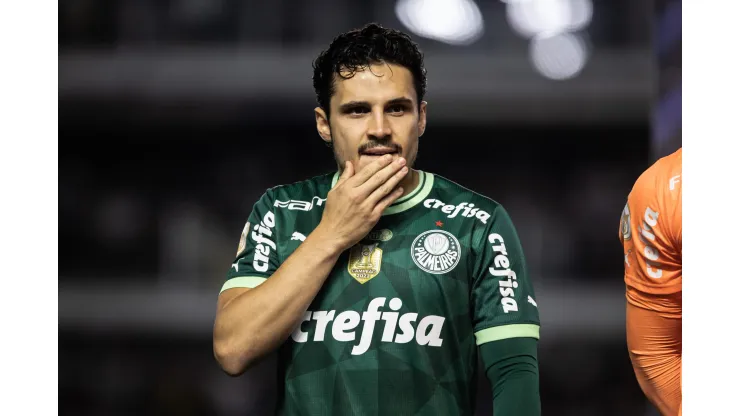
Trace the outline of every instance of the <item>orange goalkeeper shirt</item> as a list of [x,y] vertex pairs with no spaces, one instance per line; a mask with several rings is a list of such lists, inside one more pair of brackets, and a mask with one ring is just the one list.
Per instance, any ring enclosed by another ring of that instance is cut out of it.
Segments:
[[682,258],[682,207],[681,200],[682,148],[674,153],[659,160],[644,172],[635,183],[621,217],[619,237],[623,246],[624,262],[624,280],[626,288],[627,310],[627,343],[638,382],[648,398],[665,415],[680,415],[681,401],[681,378]]

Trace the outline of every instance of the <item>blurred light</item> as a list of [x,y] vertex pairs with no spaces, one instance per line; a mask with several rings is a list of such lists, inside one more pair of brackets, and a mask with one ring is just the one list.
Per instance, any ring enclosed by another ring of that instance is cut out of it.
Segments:
[[539,34],[546,33],[553,34],[568,31],[575,31],[583,29],[590,24],[593,12],[593,5],[591,0],[508,0],[506,12],[508,22],[515,31],[522,36],[529,38]]
[[399,0],[395,8],[396,14],[401,23],[416,35],[454,45],[465,45],[470,44],[479,39],[483,32],[483,20],[481,12],[475,3],[470,0]]
[[585,65],[588,54],[586,44],[579,34],[561,33],[553,35],[537,35],[531,40],[530,47],[530,57],[537,71],[547,78],[558,80],[563,80],[571,78],[578,74],[582,70]]

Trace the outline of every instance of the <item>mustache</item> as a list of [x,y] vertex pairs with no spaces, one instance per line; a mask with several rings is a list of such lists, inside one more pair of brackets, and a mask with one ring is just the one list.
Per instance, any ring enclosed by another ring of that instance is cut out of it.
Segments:
[[395,143],[371,142],[369,142],[362,145],[358,148],[358,153],[362,153],[374,148],[379,147],[391,148],[395,153],[401,153],[402,147]]

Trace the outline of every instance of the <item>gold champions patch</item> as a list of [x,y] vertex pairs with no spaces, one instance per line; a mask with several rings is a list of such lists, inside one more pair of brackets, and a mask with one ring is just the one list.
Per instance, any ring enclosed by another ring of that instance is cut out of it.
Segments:
[[348,271],[351,276],[360,283],[363,284],[378,275],[380,270],[382,259],[383,250],[378,247],[378,243],[360,243],[351,248],[348,264]]

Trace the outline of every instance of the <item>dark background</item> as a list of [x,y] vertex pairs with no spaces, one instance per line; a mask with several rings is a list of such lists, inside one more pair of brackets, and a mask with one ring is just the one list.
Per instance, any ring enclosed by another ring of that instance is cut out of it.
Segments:
[[[286,2],[210,0],[128,1],[60,0],[59,7],[59,219],[61,240],[59,262],[59,413],[75,415],[269,415],[276,391],[273,358],[239,379],[221,373],[211,353],[211,332],[217,295],[253,203],[268,187],[298,181],[336,168],[329,149],[319,140],[313,120],[312,59],[336,34],[371,21],[408,31],[393,11],[397,3],[391,0]],[[620,214],[634,180],[657,158],[680,147],[680,129],[672,129],[676,108],[661,111],[662,99],[680,82],[680,12],[678,41],[663,40],[668,52],[658,53],[656,43],[669,2],[561,0],[559,4],[571,7],[594,6],[589,25],[560,31],[581,38],[589,51],[583,69],[567,79],[550,79],[537,70],[529,54],[533,40],[516,33],[506,16],[506,3],[477,1],[486,29],[472,44],[454,45],[412,34],[427,56],[429,120],[416,167],[436,173],[501,202],[512,215],[527,256],[542,318],[540,361],[542,406],[544,415],[653,415],[632,373],[624,338],[623,260],[617,234]],[[487,379],[479,380],[480,414],[490,414],[490,390]],[[551,50],[554,65],[568,63],[568,49]]]

